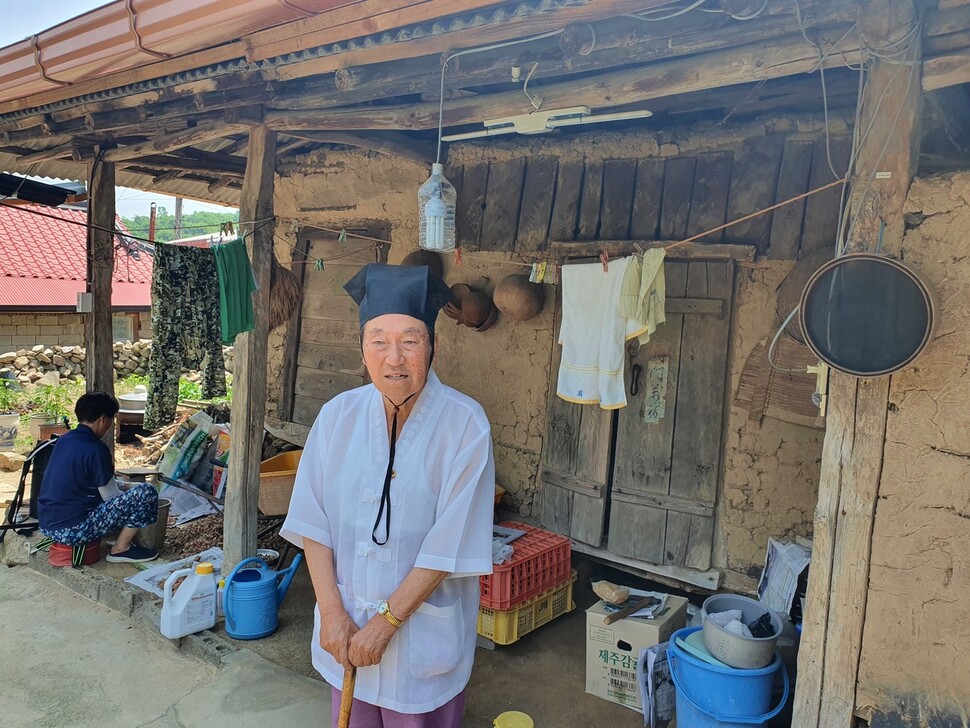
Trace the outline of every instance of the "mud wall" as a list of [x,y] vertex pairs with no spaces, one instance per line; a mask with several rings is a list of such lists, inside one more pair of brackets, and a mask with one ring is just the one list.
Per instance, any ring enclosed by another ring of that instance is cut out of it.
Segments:
[[[755,578],[761,574],[768,538],[793,540],[795,536],[811,537],[817,495],[824,430],[765,417],[759,426],[749,419],[747,410],[732,403],[728,412],[722,487],[718,505],[718,536],[715,541],[714,564]],[[795,264],[787,261],[764,261],[741,267],[738,272],[730,374],[730,393],[737,392],[742,369],[749,356],[758,344],[774,335],[780,323],[776,310],[777,289]]]
[[[498,480],[509,492],[506,503],[524,515],[536,515],[533,507],[545,428],[553,348],[555,287],[548,286],[543,314],[528,322],[514,323],[501,318],[495,327],[480,334],[441,317],[437,326],[441,341],[436,369],[444,381],[481,401],[493,425]],[[750,429],[744,412],[732,410],[729,423],[724,494],[719,512],[720,536],[715,547],[715,565],[746,573],[760,568],[768,536],[809,535],[817,485],[820,434],[816,431],[766,418],[761,429]],[[396,262],[413,249],[416,238],[416,190],[428,175],[424,166],[357,150],[331,151],[310,154],[282,170],[277,180],[276,213],[282,220],[277,255],[285,264],[290,258],[298,229],[315,225],[336,229],[373,222],[386,223],[391,229],[390,263]],[[580,158],[590,165],[613,159],[669,158],[713,151],[743,152],[767,136],[782,134],[793,140],[818,138],[821,123],[814,119],[778,119],[741,126],[684,129],[677,133],[595,133],[571,137],[567,143],[550,136],[451,146],[449,165],[501,162],[524,156],[553,155],[561,161]],[[791,264],[780,260],[739,271],[736,304],[738,337],[732,348],[731,394],[749,350],[775,330],[773,291]],[[448,257],[445,274],[449,283],[464,282],[489,292],[506,274],[528,272],[518,263],[532,259],[528,251],[499,252],[467,251],[460,268]],[[269,413],[277,409],[284,343],[282,329],[271,336]]]
[[970,409],[970,238],[970,172],[915,180],[907,204],[908,229],[903,244],[902,256],[936,288],[940,302],[937,336],[915,365],[892,377],[884,462],[873,533],[870,580],[856,704],[875,726],[919,725],[936,726],[967,725],[970,706],[970,559]]

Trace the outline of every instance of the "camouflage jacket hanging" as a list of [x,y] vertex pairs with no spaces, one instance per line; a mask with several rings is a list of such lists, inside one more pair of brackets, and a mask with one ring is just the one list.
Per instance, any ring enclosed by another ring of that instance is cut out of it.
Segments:
[[153,342],[149,370],[149,391],[144,420],[145,429],[156,429],[173,422],[177,406],[179,379],[183,368],[202,370],[202,389],[204,398],[226,395],[225,368],[221,338],[219,299],[219,287],[214,255],[210,249],[158,244],[155,253],[151,291],[152,303],[151,321]]

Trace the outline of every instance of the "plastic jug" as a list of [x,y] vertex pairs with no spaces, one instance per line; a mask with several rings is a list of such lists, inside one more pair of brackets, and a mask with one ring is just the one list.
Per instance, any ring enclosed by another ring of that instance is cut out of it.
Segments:
[[[278,626],[278,613],[280,604],[285,596],[294,575],[302,559],[302,555],[297,553],[288,569],[278,572],[268,568],[266,562],[259,558],[249,558],[239,563],[226,579],[223,601],[227,635],[242,640],[262,638],[275,632]],[[243,568],[254,562],[258,563],[260,568]]]
[[[167,578],[164,588],[164,597],[160,621],[160,631],[164,637],[174,639],[212,628],[216,620],[216,598],[217,584],[213,564],[204,562],[198,564],[194,569],[188,568],[175,571]],[[173,595],[174,582],[182,575],[186,578]]]

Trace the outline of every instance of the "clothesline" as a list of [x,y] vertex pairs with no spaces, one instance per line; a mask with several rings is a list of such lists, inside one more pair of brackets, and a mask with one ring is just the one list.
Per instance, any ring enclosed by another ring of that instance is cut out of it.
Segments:
[[[116,228],[109,228],[86,222],[66,218],[23,206],[4,205],[10,209],[27,214],[39,216],[82,227],[123,237],[152,245],[159,244],[172,244],[168,241],[153,241]],[[249,236],[266,224],[275,221],[275,217],[258,220],[232,223],[239,226],[263,224],[251,231],[239,236],[244,238]]]

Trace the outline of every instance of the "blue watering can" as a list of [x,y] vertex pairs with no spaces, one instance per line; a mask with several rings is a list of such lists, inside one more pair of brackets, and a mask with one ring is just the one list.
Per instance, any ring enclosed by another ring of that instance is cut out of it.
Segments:
[[[279,607],[287,592],[293,577],[302,559],[302,554],[297,553],[289,568],[280,572],[273,571],[261,558],[249,558],[239,563],[230,574],[225,583],[223,600],[227,634],[236,639],[245,640],[262,638],[275,632],[278,627],[278,615]],[[260,568],[242,568],[253,562],[258,562]]]

